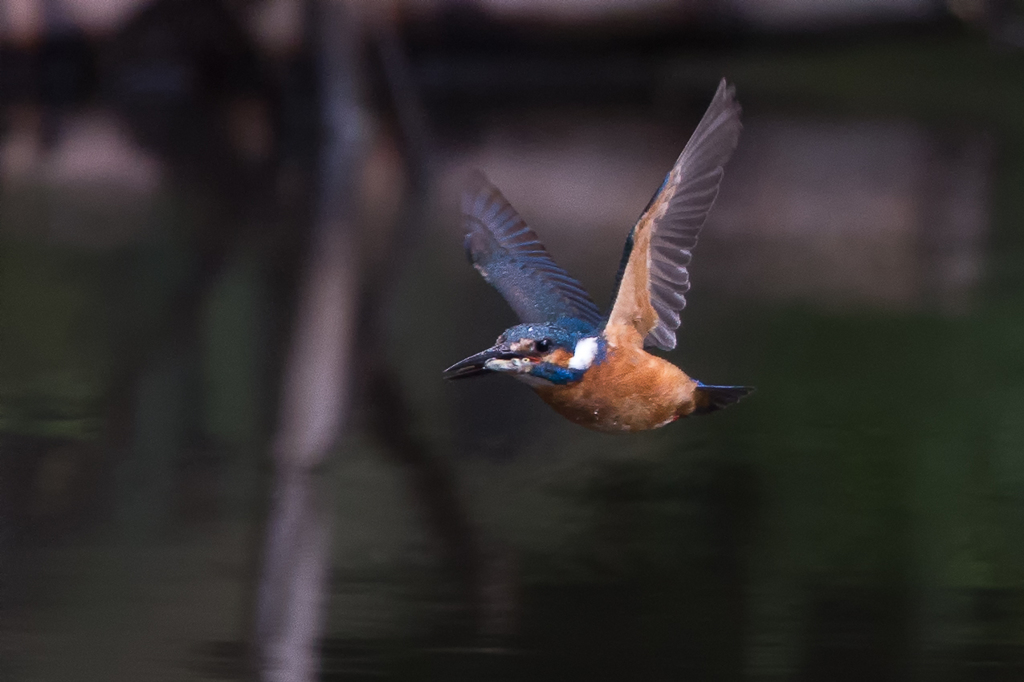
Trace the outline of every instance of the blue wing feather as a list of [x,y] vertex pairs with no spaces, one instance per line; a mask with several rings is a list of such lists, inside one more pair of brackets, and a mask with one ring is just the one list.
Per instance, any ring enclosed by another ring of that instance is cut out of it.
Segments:
[[600,311],[580,284],[554,262],[533,231],[482,173],[474,173],[463,197],[462,209],[466,233],[465,244],[468,257],[486,281],[499,291],[523,322],[538,322],[553,321],[561,317],[577,318],[596,326],[603,320]]

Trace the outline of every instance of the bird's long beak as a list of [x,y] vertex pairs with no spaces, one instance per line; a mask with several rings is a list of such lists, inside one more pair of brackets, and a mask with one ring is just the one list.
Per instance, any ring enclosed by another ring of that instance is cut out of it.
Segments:
[[523,359],[522,353],[515,352],[506,344],[499,344],[459,361],[444,371],[444,378],[451,380],[469,378],[482,375],[492,371],[506,371],[511,365],[510,361]]

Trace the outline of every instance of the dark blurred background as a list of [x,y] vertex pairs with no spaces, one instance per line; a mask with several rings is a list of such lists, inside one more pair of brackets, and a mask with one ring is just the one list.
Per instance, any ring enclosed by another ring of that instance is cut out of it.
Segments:
[[[890,680],[991,681],[1024,679],[1024,3],[1001,0],[0,0],[0,680]],[[756,395],[724,413],[625,438],[590,433],[559,418],[521,385],[496,379],[445,385],[440,370],[490,343],[515,317],[464,260],[457,205],[461,179],[474,166],[487,171],[566,268],[605,306],[625,235],[681,149],[723,75],[736,84],[746,127],[694,259],[691,295],[673,361],[707,382],[757,385]]]

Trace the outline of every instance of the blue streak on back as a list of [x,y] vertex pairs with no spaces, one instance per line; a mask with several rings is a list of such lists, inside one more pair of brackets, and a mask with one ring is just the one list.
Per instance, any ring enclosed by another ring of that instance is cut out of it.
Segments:
[[523,323],[509,328],[499,337],[499,341],[514,341],[524,339],[530,339],[535,340],[546,339],[553,342],[555,346],[567,349],[572,352],[577,342],[587,336],[594,336],[597,332],[596,325],[578,318],[571,318],[561,317],[553,322],[529,323]]
[[[614,306],[617,299],[623,276],[634,247],[634,237],[636,230],[636,224],[627,235],[613,287],[610,306]],[[651,197],[644,209],[640,214],[640,218],[648,211],[658,196],[668,183],[671,176],[671,171],[665,175],[661,184]],[[608,313],[610,315],[610,307]]]

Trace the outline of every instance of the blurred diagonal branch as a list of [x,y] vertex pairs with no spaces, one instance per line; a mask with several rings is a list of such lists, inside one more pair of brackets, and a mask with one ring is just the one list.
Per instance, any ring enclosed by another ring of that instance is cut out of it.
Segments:
[[362,317],[360,347],[367,350],[367,369],[363,379],[370,409],[368,426],[386,448],[393,461],[403,467],[410,493],[440,544],[443,563],[461,591],[469,626],[474,633],[505,634],[512,619],[506,596],[513,592],[507,572],[492,570],[498,567],[485,550],[486,541],[461,496],[455,471],[414,428],[415,416],[402,388],[402,382],[383,353],[379,341],[386,333],[386,312],[400,274],[415,251],[431,213],[434,173],[433,142],[426,115],[412,77],[410,66],[393,22],[380,22],[374,34],[376,50],[402,146],[409,191],[403,194],[389,248],[388,267],[376,269],[367,284]]

